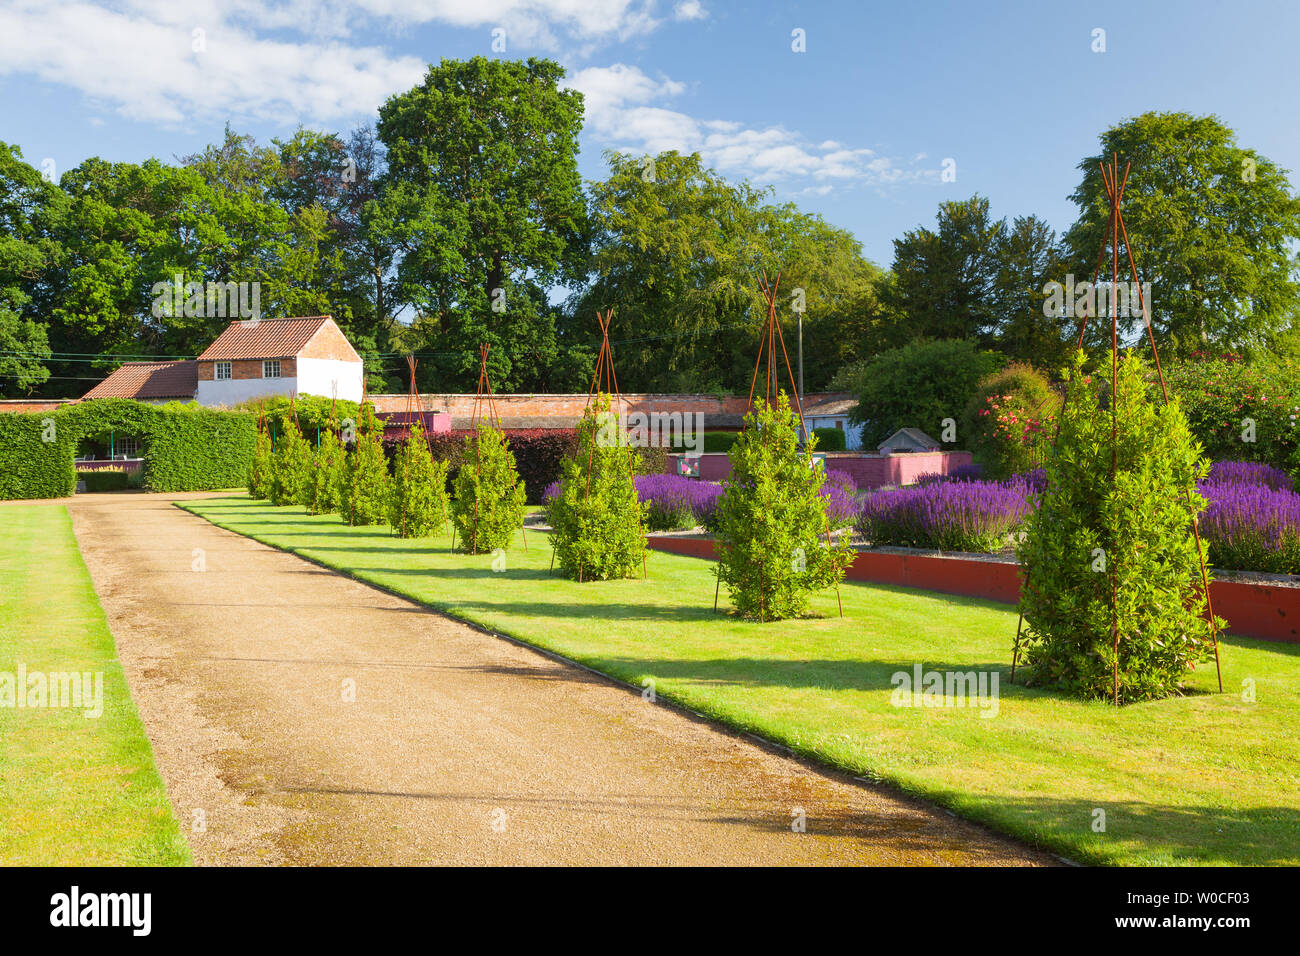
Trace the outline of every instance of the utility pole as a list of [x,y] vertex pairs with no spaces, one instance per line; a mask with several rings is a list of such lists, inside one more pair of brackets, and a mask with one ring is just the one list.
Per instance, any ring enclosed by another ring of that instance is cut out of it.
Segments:
[[[797,348],[798,382],[797,386],[799,407],[802,408],[804,397],[804,382],[802,336],[802,311],[797,313]],[[801,440],[806,444],[808,437],[806,430],[806,422],[800,426],[805,430]]]

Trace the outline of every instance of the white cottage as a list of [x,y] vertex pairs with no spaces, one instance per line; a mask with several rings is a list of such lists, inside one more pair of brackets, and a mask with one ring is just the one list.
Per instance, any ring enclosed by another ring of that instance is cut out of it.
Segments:
[[335,322],[328,315],[252,321],[233,321],[197,359],[197,402],[207,406],[232,405],[246,400],[281,395],[313,395],[358,401],[362,400],[363,362]]

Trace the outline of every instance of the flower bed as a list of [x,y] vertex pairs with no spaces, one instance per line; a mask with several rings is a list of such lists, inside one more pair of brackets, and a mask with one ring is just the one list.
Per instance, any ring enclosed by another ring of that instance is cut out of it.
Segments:
[[1286,472],[1266,464],[1255,462],[1233,461],[1216,461],[1211,466],[1210,473],[1202,484],[1203,488],[1212,485],[1232,485],[1261,486],[1278,491],[1293,491],[1292,479]]
[[1012,532],[1016,530],[1032,508],[1035,496],[1026,482],[1013,479],[1007,482],[969,481],[934,481],[911,487],[877,492],[866,499],[859,514],[857,529],[874,545],[888,545],[974,552],[997,552],[1005,547]]
[[1208,562],[1216,568],[1291,574],[1300,574],[1300,496],[1289,490],[1275,488],[1265,484],[1250,484],[1232,481],[1216,482],[1207,479],[1199,489],[1210,505],[1200,518],[1201,533],[1208,550]]
[[718,484],[671,474],[651,474],[637,477],[635,481],[639,499],[648,504],[647,527],[652,531],[689,529],[702,524],[708,526],[722,490]]

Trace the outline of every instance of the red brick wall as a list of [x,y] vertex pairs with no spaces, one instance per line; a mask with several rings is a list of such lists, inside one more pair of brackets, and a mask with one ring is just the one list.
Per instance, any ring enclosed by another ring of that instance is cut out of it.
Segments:
[[317,359],[325,359],[352,362],[361,362],[360,358],[337,325],[331,320],[323,324],[321,328],[300,352],[298,357]]
[[[986,598],[1011,604],[1018,602],[1020,587],[1020,568],[1019,564],[968,557],[914,553],[902,549],[890,551],[858,551],[846,573],[846,580],[887,584],[938,592]],[[1226,618],[1229,633],[1300,645],[1300,589],[1270,583],[1216,580],[1210,583],[1210,594],[1216,615]],[[714,539],[649,535],[646,542],[651,549],[709,559],[715,558]],[[852,615],[852,605],[845,610]]]
[[26,413],[48,411],[54,410],[66,404],[70,404],[77,400],[60,399],[44,400],[34,399],[32,400],[0,400],[0,413]]
[[[948,451],[944,452],[904,453],[886,456],[874,455],[827,454],[827,469],[845,472],[852,476],[860,489],[869,489],[889,485],[902,485],[914,482],[918,476],[927,473],[949,474],[960,466],[972,464],[972,453],[964,451]],[[718,481],[725,479],[731,472],[730,460],[725,453],[708,453],[700,456],[700,477],[707,480]],[[676,455],[670,455],[667,470],[671,473],[677,472]]]
[[[261,379],[263,369],[262,360],[232,360],[232,380]],[[201,381],[215,381],[215,361],[199,361],[197,367],[197,378]],[[281,358],[281,378],[287,378],[296,376],[296,360],[292,358]]]
[[[743,416],[748,408],[748,395],[719,398],[712,395],[674,393],[631,393],[623,395],[623,409],[627,412],[695,412],[705,415],[705,427],[709,428],[708,420],[711,415]],[[493,396],[496,407],[502,418],[527,417],[565,417],[580,418],[587,404],[587,398],[585,394],[510,394]],[[425,410],[443,410],[457,418],[470,417],[475,398],[473,394],[427,394],[419,396]],[[408,396],[404,394],[377,394],[370,397],[379,413],[405,411]],[[805,406],[829,398],[848,398],[848,393],[811,393],[804,396]]]

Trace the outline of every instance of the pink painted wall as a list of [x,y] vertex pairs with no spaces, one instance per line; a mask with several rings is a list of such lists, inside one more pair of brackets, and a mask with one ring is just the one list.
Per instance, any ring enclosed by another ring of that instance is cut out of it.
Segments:
[[[1019,601],[1020,569],[1018,564],[963,557],[894,551],[858,551],[846,573],[846,580],[878,583],[983,598],[1014,604]],[[1210,596],[1216,615],[1227,620],[1229,633],[1300,645],[1300,589],[1265,583],[1215,580],[1210,583]],[[710,559],[715,557],[713,538],[649,535],[647,539],[649,548],[694,557]]]
[[[827,469],[845,472],[853,477],[859,489],[872,489],[887,485],[909,484],[925,473],[949,474],[959,467],[973,463],[971,453],[964,451],[942,451],[940,452],[902,453],[885,456],[836,453],[827,455],[826,462]],[[729,458],[725,453],[707,453],[700,456],[700,478],[719,482],[729,476],[731,469]],[[670,455],[667,468],[669,473],[676,473],[678,455]]]

